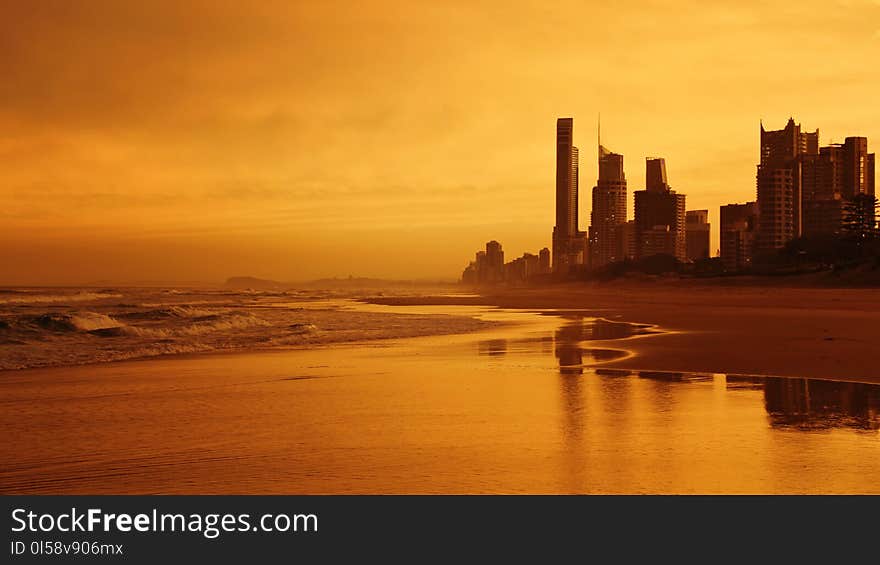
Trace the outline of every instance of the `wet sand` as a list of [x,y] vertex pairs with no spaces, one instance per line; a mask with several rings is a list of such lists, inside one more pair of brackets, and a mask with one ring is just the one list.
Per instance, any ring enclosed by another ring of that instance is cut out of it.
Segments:
[[599,320],[577,313],[508,310],[479,307],[435,307],[428,310],[471,315],[500,323],[474,333],[327,345],[299,350],[178,356],[84,366],[0,372],[0,429],[9,440],[0,444],[0,493],[102,493],[257,494],[288,493],[878,493],[880,409],[880,386],[856,383],[678,373],[607,371],[608,363],[668,335],[632,336],[645,328]]
[[[631,340],[629,344],[635,355],[619,361],[609,362],[605,366],[635,370],[687,371],[720,373],[753,374],[849,380],[880,383],[877,354],[880,337],[880,289],[797,288],[745,286],[728,286],[681,281],[662,281],[654,284],[640,283],[569,284],[542,288],[494,291],[472,298],[437,298],[434,302],[485,304],[513,308],[564,308],[581,309],[612,320],[656,324],[668,332],[650,338]],[[383,299],[383,304],[414,303],[419,299]]]

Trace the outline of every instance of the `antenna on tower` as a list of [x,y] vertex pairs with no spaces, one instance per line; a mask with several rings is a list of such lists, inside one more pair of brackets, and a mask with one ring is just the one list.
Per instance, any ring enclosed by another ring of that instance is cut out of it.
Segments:
[[601,161],[602,156],[601,139],[601,113],[598,113],[597,118],[597,141],[598,157]]

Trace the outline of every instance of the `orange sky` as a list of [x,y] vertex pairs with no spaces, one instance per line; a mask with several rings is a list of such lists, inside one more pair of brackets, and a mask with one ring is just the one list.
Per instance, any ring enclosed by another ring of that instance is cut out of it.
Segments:
[[509,258],[549,245],[553,219],[555,118],[575,117],[575,143],[581,147],[581,229],[588,227],[590,189],[595,182],[595,118],[602,113],[603,144],[624,155],[630,192],[643,188],[645,156],[666,156],[670,185],[687,195],[688,209],[709,208],[715,225],[720,204],[753,199],[759,118],[775,130],[792,115],[808,129],[819,128],[822,145],[852,135],[868,135],[872,151],[880,138],[880,1],[710,2],[191,2],[156,0],[135,8],[123,2],[18,2],[5,7],[0,27],[0,284],[57,284],[98,280],[219,280],[241,273],[290,281],[324,276],[455,277],[488,238],[501,241]]

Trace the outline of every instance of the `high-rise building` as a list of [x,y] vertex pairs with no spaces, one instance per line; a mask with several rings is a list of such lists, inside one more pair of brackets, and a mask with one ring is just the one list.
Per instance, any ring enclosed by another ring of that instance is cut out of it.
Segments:
[[653,192],[665,192],[669,190],[669,186],[667,182],[665,159],[659,158],[646,158],[646,190]]
[[686,220],[685,224],[686,232],[686,259],[689,261],[695,261],[701,259],[705,259],[710,257],[710,225],[708,221],[708,210],[691,210],[686,212]]
[[671,255],[680,261],[686,261],[685,195],[676,193],[667,183],[665,161],[661,158],[647,158],[646,163],[646,190],[636,191],[634,195],[636,244],[635,246],[636,258],[640,259],[659,254]]
[[843,144],[833,144],[820,148],[818,154],[802,156],[802,199],[803,221],[802,236],[832,235],[838,233],[842,226],[845,202],[860,194],[874,194],[874,154],[867,153],[867,139],[863,137],[847,137]]
[[627,188],[623,164],[623,156],[609,151],[599,143],[598,150],[598,166],[599,174],[597,183],[592,192],[592,201],[591,220],[589,230],[589,248],[591,269],[601,267],[609,263],[623,260],[626,255],[624,227],[626,223],[627,207]]
[[771,169],[759,167],[757,175],[757,200],[759,208],[759,223],[757,237],[757,250],[770,250],[782,248],[790,241],[801,234],[801,218],[799,202],[800,185],[799,187],[800,169],[799,164],[795,163],[789,168],[775,168]]
[[721,259],[725,270],[731,272],[740,271],[750,266],[752,257],[758,219],[758,207],[756,202],[748,202],[744,204],[731,204],[720,207],[720,245]]
[[485,273],[483,282],[490,283],[497,283],[502,281],[504,277],[504,255],[501,244],[494,240],[486,243],[485,256]]
[[549,274],[551,270],[550,261],[550,251],[546,248],[541,249],[538,254],[526,253],[510,262],[504,263],[504,253],[500,243],[494,240],[486,243],[485,250],[481,250],[476,253],[475,260],[469,263],[462,273],[461,282],[465,284],[480,285],[491,285],[504,283],[512,285],[524,283],[534,276],[542,274]]
[[475,261],[473,262],[475,270],[475,279],[478,284],[482,284],[486,282],[487,274],[486,251],[482,250],[475,253]]
[[578,231],[578,149],[573,144],[573,118],[559,118],[557,122],[556,141],[556,224],[553,231],[553,271],[559,273],[568,273],[573,266],[583,264],[585,259],[586,238],[583,232]]
[[859,194],[874,194],[874,153],[869,154],[867,137],[847,137],[842,147],[843,151],[842,189],[844,198],[849,199]]
[[783,130],[767,131],[761,123],[760,136],[760,160],[756,175],[758,216],[757,249],[762,251],[778,249],[802,234],[802,166],[805,156],[819,154],[818,140],[819,132],[802,132],[800,127],[791,117]]
[[801,198],[802,220],[801,235],[810,237],[837,233],[841,225],[843,205],[842,196],[842,175],[843,153],[840,144],[820,148],[819,154],[802,156],[801,178],[802,182]]
[[462,282],[469,284],[495,284],[503,282],[505,273],[504,260],[504,254],[500,243],[494,240],[486,243],[485,250],[481,250],[476,253],[475,258],[464,271],[462,275]]
[[551,257],[550,250],[545,247],[540,250],[538,255],[539,259],[539,274],[549,274],[551,271]]
[[637,255],[636,246],[637,239],[634,220],[629,220],[622,226],[624,255],[626,260],[634,260]]

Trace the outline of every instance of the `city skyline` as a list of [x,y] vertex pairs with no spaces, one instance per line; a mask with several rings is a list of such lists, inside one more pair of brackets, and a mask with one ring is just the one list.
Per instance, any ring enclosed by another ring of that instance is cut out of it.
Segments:
[[[11,6],[3,25],[4,106],[0,113],[4,135],[0,148],[0,265],[0,284],[58,284],[105,280],[220,280],[237,274],[291,281],[345,275],[397,278],[455,277],[476,244],[493,236],[513,254],[546,246],[555,209],[546,195],[553,182],[552,120],[563,114],[579,118],[573,145],[592,147],[594,117],[602,111],[604,144],[634,164],[651,155],[665,156],[674,185],[688,195],[688,208],[710,210],[709,222],[717,227],[720,204],[753,201],[758,123],[781,128],[788,115],[822,131],[822,145],[856,135],[880,140],[880,110],[874,101],[880,79],[864,67],[880,47],[880,4],[869,0],[842,2],[683,4],[571,4],[552,12],[539,4],[418,7],[390,1],[367,13],[334,5],[265,3],[243,14],[222,6],[158,1],[147,7],[75,4],[54,13],[26,3]],[[590,188],[598,176],[591,149],[580,156],[581,187]],[[644,172],[637,165],[626,172],[630,190],[644,187]],[[476,23],[488,18],[500,22],[489,35]],[[587,195],[578,210],[582,223],[592,209]],[[710,249],[720,247],[715,229]]]
[[[630,204],[630,200],[636,200],[636,192],[648,193],[671,189],[667,182],[666,158],[645,156],[646,170],[642,187],[628,190],[623,155],[611,151],[602,144],[600,134],[597,143],[598,152],[597,185],[592,188],[592,203],[587,214],[580,213],[584,208],[579,178],[581,167],[578,147],[574,144],[573,117],[556,119],[556,173],[555,220],[557,224],[563,222],[567,231],[561,236],[585,239],[588,245],[581,250],[585,255],[579,259],[583,265],[600,266],[609,262],[602,260],[596,265],[589,262],[595,260],[595,250],[590,247],[589,231],[595,221],[594,214],[597,191],[601,186],[621,186],[626,204],[622,208],[625,213],[626,222],[619,226],[623,231],[627,229],[626,223],[633,224],[636,213],[636,203]],[[818,128],[810,132],[802,131],[801,125],[795,123],[794,118],[790,116],[785,127],[778,130],[767,130],[763,119],[759,120],[761,139],[759,143],[759,169],[769,153],[764,141],[765,136],[774,135],[780,138],[794,126],[794,138],[799,142],[790,159],[806,156],[820,158],[820,149],[822,159],[834,159],[837,154],[848,155],[852,143],[866,144],[859,147],[864,155],[869,139],[859,136],[845,136],[844,141],[835,141],[833,137],[824,142]],[[702,222],[714,215],[719,219],[708,224],[718,227],[709,231],[709,257],[720,257],[723,253],[724,237],[721,233],[724,229],[722,217],[712,213],[712,208],[704,210],[693,210],[687,205],[687,214],[704,213]],[[636,237],[637,233],[616,232],[614,238],[621,241],[612,242],[613,249],[621,248],[622,257],[636,258],[642,253],[637,251],[631,256],[626,253],[627,244],[638,251],[638,243],[628,242],[627,238]],[[679,234],[681,241],[676,244],[676,255],[682,261],[687,255],[685,229]],[[746,206],[754,204],[757,192],[753,192],[752,197],[742,202],[719,203],[714,209],[736,206]],[[555,229],[549,245],[539,242],[534,245],[534,249],[554,247]],[[873,180],[874,163],[874,153],[869,153],[868,169]],[[854,179],[835,179],[835,187],[855,183]],[[449,280],[455,277],[439,273],[432,278],[439,280]],[[537,261],[538,257],[526,250],[520,259],[533,258]],[[685,205],[681,200],[681,225],[685,227],[684,216]],[[559,167],[570,169],[569,175],[560,177]],[[751,244],[756,250],[760,248],[759,238]],[[556,253],[552,253],[553,261],[552,269],[556,270]],[[563,162],[559,157],[567,151],[569,158]],[[345,277],[340,272],[328,276],[334,278]],[[845,175],[850,171],[844,167],[837,174]],[[505,266],[503,256],[498,267],[503,271]],[[753,228],[756,234],[760,233],[760,227],[757,223]],[[760,190],[760,175],[754,191]],[[430,281],[431,276],[413,278]],[[597,134],[602,130],[597,117]],[[791,232],[803,231],[803,226],[799,226]],[[786,141],[776,141],[777,145],[785,145]],[[581,221],[584,216],[589,219],[588,224]],[[492,244],[500,246],[494,239],[486,245]],[[819,164],[806,163],[818,168],[821,164],[821,160]],[[560,130],[564,141],[560,144]],[[811,172],[818,178],[820,172]],[[566,186],[568,190],[562,191],[561,186]],[[863,177],[860,182],[865,185],[866,181]],[[503,281],[503,277],[492,282]],[[110,282],[128,282],[123,280]],[[539,274],[545,271],[536,270]]]
[[[552,251],[544,247],[538,255],[527,252],[517,260],[506,263],[498,240],[487,242],[485,251],[479,251],[462,274],[460,282],[471,285],[534,282],[579,277],[623,272],[614,264],[645,269],[720,275],[774,269],[789,243],[808,244],[814,251],[831,241],[873,238],[877,230],[875,184],[875,154],[869,152],[868,138],[848,135],[843,142],[820,147],[820,130],[807,131],[790,116],[783,129],[769,130],[760,122],[754,201],[719,205],[718,252],[712,252],[712,229],[708,209],[687,209],[686,196],[669,185],[665,157],[645,157],[645,189],[633,191],[633,219],[628,219],[628,194],[623,155],[608,150],[601,141],[601,122],[597,120],[597,181],[592,190],[592,207],[588,229],[579,229],[579,150],[574,144],[574,118],[564,116],[556,119],[555,218],[551,241]],[[552,253],[552,262],[543,268],[543,257]]]

